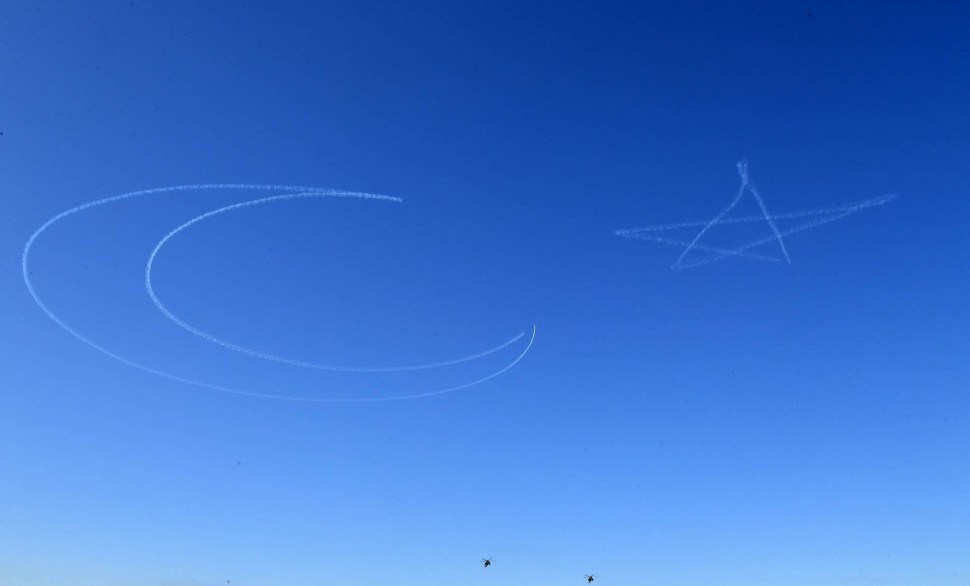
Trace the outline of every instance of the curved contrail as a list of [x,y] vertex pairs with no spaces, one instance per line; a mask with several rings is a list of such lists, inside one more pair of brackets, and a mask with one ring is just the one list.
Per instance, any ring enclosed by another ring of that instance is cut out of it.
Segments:
[[[58,214],[48,220],[29,237],[22,253],[22,275],[29,294],[44,313],[59,326],[83,343],[109,357],[122,363],[145,372],[179,382],[212,390],[253,397],[292,401],[330,403],[373,402],[410,399],[445,394],[480,384],[505,372],[518,363],[530,350],[535,338],[536,329],[534,324],[532,335],[526,348],[510,363],[496,372],[471,382],[439,390],[399,396],[363,398],[320,398],[255,392],[212,384],[166,372],[124,357],[95,342],[69,325],[52,311],[43,301],[37,292],[30,277],[29,262],[30,253],[37,239],[55,223],[67,217],[91,208],[135,197],[171,192],[199,190],[232,190],[287,191],[295,193],[228,206],[233,209],[286,197],[353,197],[361,199],[401,202],[401,197],[301,186],[250,184],[194,184],[141,190],[104,198],[76,206]],[[146,269],[146,285],[160,309],[167,312],[150,290],[150,272],[151,262],[161,245],[176,232],[201,219],[213,215],[217,210],[181,226],[167,236],[153,252]],[[524,337],[523,333],[500,346],[472,356],[434,364],[442,366],[475,359],[497,351]],[[384,372],[392,370],[417,370],[413,367],[399,367],[390,369],[359,369],[358,372]],[[419,368],[434,368],[436,365],[420,365]],[[178,319],[168,313],[179,324]]]
[[423,364],[385,367],[368,367],[340,366],[293,359],[278,356],[250,348],[224,340],[197,328],[172,313],[160,300],[154,290],[152,283],[152,270],[154,262],[160,250],[170,239],[187,228],[202,221],[230,211],[262,204],[299,198],[320,197],[331,197],[335,194],[318,192],[299,192],[257,199],[227,206],[200,215],[180,225],[161,239],[149,255],[145,271],[145,288],[154,305],[169,319],[183,329],[210,342],[228,349],[261,359],[298,367],[339,372],[373,373],[414,371],[432,369],[455,365],[475,360],[491,354],[503,349],[525,336],[523,332],[497,346],[478,353],[453,359]]

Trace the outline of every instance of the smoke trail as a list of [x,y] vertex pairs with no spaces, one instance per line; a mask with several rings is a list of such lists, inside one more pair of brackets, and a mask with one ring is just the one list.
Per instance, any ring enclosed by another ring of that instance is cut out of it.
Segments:
[[787,263],[791,264],[791,260],[785,245],[782,235],[779,231],[775,223],[769,214],[762,198],[756,187],[752,183],[748,183],[749,190],[755,198],[761,210],[765,220],[767,221],[775,235]]
[[[898,198],[898,194],[890,194],[863,201],[858,204],[844,207],[838,212],[830,216],[810,221],[782,232],[782,236],[788,236],[838,220],[866,208],[883,205]],[[707,264],[732,256],[741,256],[746,250],[766,243],[775,240],[775,236],[768,236],[751,242],[737,248],[721,253],[717,256],[680,265],[675,268],[682,269],[691,268]]]
[[[777,241],[784,256],[784,261],[790,264],[791,260],[783,237],[811,228],[840,219],[862,209],[883,205],[898,198],[898,194],[889,194],[861,201],[857,203],[818,209],[770,215],[763,199],[755,185],[751,182],[746,159],[742,159],[736,164],[741,181],[741,186],[732,201],[711,220],[699,222],[681,222],[630,229],[616,230],[614,234],[624,237],[638,239],[679,246],[685,245],[684,249],[671,267],[673,269],[684,269],[703,265],[733,256],[776,262],[780,259],[747,252],[750,248],[764,244],[773,240]],[[738,248],[728,249],[698,244],[701,238],[712,226],[755,221],[767,221],[774,235],[759,239]],[[752,216],[729,218],[724,217],[737,205],[746,188],[751,192],[762,212],[761,216]],[[702,228],[690,242],[648,234],[656,232],[698,226]],[[785,231],[780,231],[775,220],[813,216],[823,215],[827,217],[809,222]],[[694,249],[712,251],[715,256],[685,263],[684,259]]]
[[[838,213],[850,209],[857,210],[884,204],[899,198],[898,194],[887,194],[854,203],[811,210],[774,214],[770,217],[775,220],[784,219],[791,219],[815,215],[824,215]],[[614,233],[619,236],[635,238],[642,232],[652,232],[702,226],[706,225],[708,221],[691,221],[658,225],[629,229],[616,230]],[[740,216],[729,218],[722,218],[717,225],[762,221],[764,216]]]
[[[95,200],[69,209],[50,218],[28,238],[22,253],[22,275],[28,292],[38,306],[52,321],[74,337],[91,348],[121,363],[148,373],[186,384],[217,391],[253,397],[305,402],[334,403],[373,402],[411,399],[449,393],[474,386],[496,377],[513,367],[529,352],[535,339],[536,329],[535,325],[528,345],[512,362],[495,372],[472,382],[444,389],[408,395],[370,398],[323,398],[273,394],[248,391],[207,383],[160,370],[124,357],[97,343],[72,327],[53,312],[43,301],[36,290],[30,277],[29,260],[31,251],[38,238],[57,222],[74,214],[99,206],[141,196],[174,192],[201,190],[241,190],[298,192],[287,194],[292,197],[302,195],[350,197],[399,203],[403,201],[400,197],[300,186],[249,184],[194,184],[141,190]],[[504,348],[525,335],[520,335],[498,348]],[[497,348],[478,355],[481,356],[496,351]],[[253,201],[239,205],[254,205]]]
[[145,271],[145,284],[146,290],[154,305],[169,319],[183,329],[210,342],[231,350],[259,358],[283,364],[305,368],[339,372],[374,373],[417,371],[438,368],[460,364],[478,359],[503,349],[525,336],[523,332],[497,346],[478,353],[449,360],[423,364],[386,367],[369,367],[339,366],[292,359],[263,352],[224,340],[195,327],[173,314],[158,298],[153,288],[151,276],[154,262],[160,250],[170,239],[187,228],[202,221],[227,212],[262,204],[299,198],[328,197],[333,194],[310,192],[299,192],[263,198],[227,206],[200,215],[179,226],[167,234],[155,247],[149,256]]
[[762,199],[755,186],[750,182],[747,163],[746,159],[741,159],[737,164],[737,169],[741,179],[741,185],[737,194],[730,204],[713,219],[704,226],[674,263],[671,268],[677,269],[682,268],[683,260],[695,246],[697,242],[710,228],[719,223],[722,218],[734,208],[742,196],[746,188],[750,191],[756,200],[763,214],[763,219],[767,221],[774,233],[786,261],[791,262],[781,234],[770,216]]
[[[744,174],[742,172],[742,183],[736,195],[729,205],[723,209],[720,213],[711,220],[706,223],[681,254],[672,266],[672,268],[677,268],[682,262],[684,258],[690,251],[698,241],[708,230],[719,222],[721,218],[732,210],[736,205],[742,196],[746,186]],[[741,163],[739,163],[739,172],[741,172]]]
[[[726,256],[738,256],[755,260],[775,262],[781,262],[781,259],[749,252],[739,252],[734,249],[728,249],[699,244],[695,244],[694,249],[720,253]],[[660,236],[638,234],[627,236],[628,238],[650,241],[678,246],[686,246],[689,242]]]

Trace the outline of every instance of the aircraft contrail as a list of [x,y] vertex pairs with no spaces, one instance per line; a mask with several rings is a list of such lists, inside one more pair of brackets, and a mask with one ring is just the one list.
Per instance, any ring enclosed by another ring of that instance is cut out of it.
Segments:
[[145,271],[145,288],[154,305],[159,309],[162,314],[183,329],[210,342],[228,349],[255,357],[283,364],[305,368],[339,372],[374,373],[402,372],[432,369],[455,365],[475,360],[502,350],[525,336],[524,331],[497,346],[475,354],[443,361],[414,365],[377,367],[340,366],[292,359],[278,356],[250,348],[224,340],[193,326],[171,312],[160,300],[154,290],[152,283],[152,270],[154,262],[160,250],[170,239],[187,228],[202,221],[228,212],[257,205],[300,198],[323,197],[330,197],[334,194],[313,192],[298,192],[268,197],[226,206],[200,215],[177,227],[161,239],[149,255]]
[[[882,205],[898,198],[898,195],[893,194],[888,196],[884,196],[861,202],[857,205],[847,206],[833,215],[808,222],[782,232],[784,237],[840,219],[867,207],[872,207],[876,205]],[[682,265],[678,268],[690,268],[710,263],[731,256],[739,256],[749,249],[774,240],[774,236],[768,236],[751,242],[711,258],[703,259]],[[867,203],[877,201],[879,203]]]
[[685,249],[674,263],[673,267],[679,266],[686,255],[694,246],[697,242],[708,230],[719,222],[721,218],[732,210],[743,195],[746,186],[743,180],[742,183],[734,199],[718,214],[711,220],[705,223],[699,233],[690,241]]
[[[771,262],[782,262],[779,258],[742,251],[738,251],[735,249],[729,249],[699,244],[694,244],[694,249],[720,253],[729,256],[735,256]],[[656,242],[678,246],[688,246],[689,242],[661,236],[637,233],[635,234],[623,235],[629,238]]]
[[742,159],[737,164],[737,169],[741,179],[741,185],[737,194],[728,206],[721,211],[717,216],[706,224],[688,245],[675,262],[671,268],[682,268],[682,262],[686,255],[694,248],[698,241],[710,228],[719,223],[720,220],[736,206],[746,189],[750,191],[756,200],[762,212],[764,218],[771,227],[778,242],[781,250],[784,255],[786,262],[791,263],[782,235],[769,215],[763,200],[755,187],[750,181],[746,159]]
[[790,264],[791,260],[784,241],[783,236],[780,232],[773,219],[768,213],[767,209],[761,196],[755,185],[747,180],[747,165],[745,160],[745,181],[748,186],[749,190],[755,198],[761,210],[764,217],[770,226],[777,240],[786,262]]
[[[741,180],[741,186],[731,202],[711,220],[671,223],[631,229],[615,230],[614,235],[685,247],[671,268],[676,270],[695,267],[731,257],[741,257],[763,261],[792,263],[783,238],[784,237],[843,218],[862,209],[883,205],[898,198],[898,194],[888,194],[849,204],[818,209],[777,214],[769,214],[762,197],[750,179],[746,160],[742,159],[736,164]],[[774,234],[735,248],[717,247],[699,244],[701,237],[714,226],[755,221],[766,221]],[[724,217],[736,206],[747,188],[758,203],[762,215],[730,218]],[[688,242],[655,234],[656,232],[701,226],[701,230]],[[749,252],[749,249],[776,240],[783,254],[783,259]],[[776,220],[805,217],[809,216],[826,216],[783,231],[777,227]],[[694,249],[714,252],[713,256],[694,261],[684,262],[685,257]]]
[[[29,260],[31,251],[38,238],[59,220],[95,207],[135,197],[174,192],[200,190],[235,190],[286,191],[294,193],[228,206],[233,209],[281,198],[308,197],[353,197],[361,199],[401,202],[401,197],[300,186],[249,184],[194,184],[141,190],[104,198],[76,206],[58,214],[48,220],[29,237],[22,253],[22,275],[29,294],[44,313],[61,328],[89,347],[119,362],[148,373],[179,382],[207,389],[247,396],[292,401],[331,403],[371,402],[401,400],[439,395],[465,389],[487,381],[507,371],[519,362],[530,350],[534,341],[536,330],[535,325],[528,346],[508,365],[489,375],[471,382],[438,390],[399,396],[359,398],[332,398],[310,397],[255,392],[212,384],[166,372],[124,357],[94,341],[69,325],[51,310],[43,301],[36,290],[30,277]],[[470,357],[439,363],[443,366],[480,357],[497,351],[524,337],[523,333],[500,346]],[[227,211],[227,207],[199,217],[181,226],[167,236],[162,243],[179,230],[206,217]],[[153,252],[146,269],[146,285],[150,290],[150,269],[152,259],[160,247],[161,242]],[[383,372],[388,370],[361,370],[365,372]]]
[[[899,194],[886,194],[851,204],[847,204],[811,210],[773,214],[772,219],[790,219],[816,215],[833,214],[848,210],[855,211],[884,204],[899,198]],[[641,232],[652,232],[670,230],[682,228],[703,226],[709,223],[708,221],[690,221],[649,226],[637,228],[615,230],[615,235],[634,238]],[[722,225],[760,221],[764,220],[763,216],[740,216],[742,217],[722,218],[717,225]]]

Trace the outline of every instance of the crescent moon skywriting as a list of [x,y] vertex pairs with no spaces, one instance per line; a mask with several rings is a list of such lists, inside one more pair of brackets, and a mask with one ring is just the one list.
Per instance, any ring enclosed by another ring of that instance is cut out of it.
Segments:
[[[187,228],[216,215],[247,207],[296,198],[336,197],[394,203],[402,203],[401,197],[300,186],[248,184],[199,184],[157,188],[131,192],[86,203],[57,214],[42,225],[29,237],[22,254],[22,274],[29,294],[45,314],[61,328],[88,346],[115,360],[142,371],[175,381],[211,390],[246,396],[290,401],[338,403],[392,401],[440,395],[472,387],[499,376],[518,364],[530,350],[535,339],[536,327],[532,327],[531,333],[522,332],[502,344],[471,355],[414,365],[392,366],[344,366],[300,361],[266,353],[226,341],[194,327],[171,312],[159,299],[152,286],[152,266],[159,252],[170,239]],[[93,208],[137,197],[168,193],[202,190],[243,190],[273,192],[278,194],[216,209],[189,220],[168,233],[154,248],[148,258],[145,270],[145,288],[153,303],[167,318],[187,331],[222,347],[251,356],[288,365],[314,369],[356,373],[404,372],[447,367],[473,361],[507,348],[527,338],[524,348],[508,363],[494,372],[466,383],[429,391],[394,396],[340,398],[305,396],[260,392],[214,384],[165,371],[125,357],[92,339],[70,325],[48,307],[38,293],[31,279],[30,255],[37,240],[55,224],[68,217]]]

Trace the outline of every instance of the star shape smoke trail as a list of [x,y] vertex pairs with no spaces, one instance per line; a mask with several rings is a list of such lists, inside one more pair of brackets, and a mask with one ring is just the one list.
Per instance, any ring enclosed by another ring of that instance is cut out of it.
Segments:
[[[747,161],[743,159],[736,164],[741,180],[738,192],[729,204],[711,220],[682,222],[619,230],[613,232],[618,236],[660,243],[685,248],[670,268],[678,270],[700,266],[728,258],[741,258],[771,262],[792,263],[785,242],[785,237],[844,218],[860,210],[883,205],[899,198],[898,194],[889,194],[838,206],[770,215],[761,194],[750,180]],[[770,227],[772,234],[732,248],[713,246],[700,243],[701,239],[713,226],[764,221]],[[747,190],[755,199],[762,213],[758,216],[726,217],[736,206]],[[689,241],[659,234],[668,231],[698,227],[700,231]],[[750,250],[772,242],[776,242],[782,256],[772,256],[754,252]],[[784,230],[778,228],[775,220],[805,218],[806,222]],[[712,253],[698,260],[684,261],[694,250]]]

